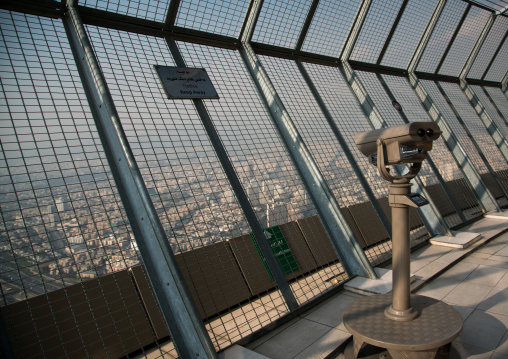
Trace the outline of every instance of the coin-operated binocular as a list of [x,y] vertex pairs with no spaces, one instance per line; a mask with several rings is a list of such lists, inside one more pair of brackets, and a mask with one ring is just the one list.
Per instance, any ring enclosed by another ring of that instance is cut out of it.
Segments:
[[[411,185],[410,180],[418,174],[423,161],[427,158],[427,152],[432,149],[432,143],[440,137],[441,133],[439,126],[432,122],[416,122],[404,125],[359,133],[355,136],[356,145],[363,154],[371,159],[372,164],[376,165],[381,176],[390,183],[389,203],[392,211],[392,241],[393,245],[392,260],[393,290],[392,305],[385,309],[385,317],[395,321],[411,321],[419,315],[418,310],[414,310],[410,304],[410,257],[409,234],[409,207],[417,208],[429,203],[425,198],[418,194],[411,194],[410,189]],[[391,175],[387,165],[410,164],[409,171],[404,175],[397,176]]]
[[[432,142],[439,138],[441,133],[438,125],[432,122],[415,122],[409,124],[358,133],[355,137],[355,142],[359,150],[366,156],[370,158],[372,164],[377,167],[381,176],[386,180],[390,182],[403,183],[408,183],[410,179],[416,176],[420,169],[422,161],[427,158],[427,152],[432,149]],[[408,174],[401,176],[391,176],[390,171],[386,166],[391,165],[404,164],[411,163]]]

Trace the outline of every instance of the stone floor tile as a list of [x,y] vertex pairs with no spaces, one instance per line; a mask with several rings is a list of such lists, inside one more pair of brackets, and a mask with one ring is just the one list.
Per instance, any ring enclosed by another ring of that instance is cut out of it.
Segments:
[[500,280],[497,284],[496,287],[501,288],[508,288],[508,270],[503,277]]
[[508,359],[508,355],[505,355],[500,353],[499,354],[496,350],[492,355],[490,359]]
[[272,359],[291,359],[306,349],[317,340],[330,330],[330,327],[305,319],[301,319],[277,334],[253,350]]
[[223,352],[218,355],[219,359],[271,359],[260,354],[238,345],[234,345]]
[[502,314],[508,315],[508,288],[503,289],[495,287],[491,290],[478,306],[477,309],[482,310],[493,313]]
[[430,278],[434,276],[441,271],[448,265],[447,263],[439,262],[435,261],[437,262],[432,262],[418,270],[411,273],[414,273],[415,277],[421,279],[425,280]]
[[506,333],[506,325],[502,322],[494,315],[480,310],[475,310],[467,319],[464,324],[463,332],[461,334],[456,340],[460,342],[489,350],[495,350]]
[[501,340],[499,345],[498,346],[495,350],[495,352],[500,354],[508,356],[508,331],[507,331],[504,336]]
[[456,339],[452,344],[453,349],[449,359],[490,359],[494,351],[491,351],[465,343],[459,342]]
[[466,282],[462,282],[456,287],[447,295],[442,300],[447,303],[460,305],[468,307],[476,307],[488,293],[492,288],[492,287],[471,283]]
[[324,359],[329,355],[341,344],[349,338],[352,335],[343,331],[331,328],[332,329],[306,349],[294,358],[297,359]]
[[421,295],[437,299],[437,300],[441,300],[453,290],[456,286],[460,284],[460,282],[452,279],[439,277],[425,285],[424,287],[417,291],[419,295]]
[[505,271],[501,268],[482,265],[479,265],[476,269],[472,271],[466,279],[468,283],[472,283],[490,286],[494,287],[504,275]]
[[346,293],[345,293],[326,301],[318,306],[313,310],[304,316],[306,319],[326,325],[333,328],[337,328],[342,322],[343,313],[347,306],[348,306],[359,298],[350,295]]
[[301,320],[301,318],[300,317],[296,317],[284,324],[275,329],[270,331],[266,334],[259,338],[245,345],[246,348],[253,350],[286,329]]
[[460,314],[461,315],[464,323],[474,310],[474,308],[470,307],[463,306],[451,304],[451,306],[457,310]]
[[461,261],[440,275],[439,278],[446,278],[455,280],[462,281],[468,277],[474,269],[475,270],[479,265],[478,264],[463,262]]

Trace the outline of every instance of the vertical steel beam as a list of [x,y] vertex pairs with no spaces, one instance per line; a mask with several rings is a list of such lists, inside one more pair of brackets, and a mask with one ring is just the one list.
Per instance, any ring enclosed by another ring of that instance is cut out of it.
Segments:
[[506,140],[502,134],[499,130],[497,126],[488,113],[478,97],[474,91],[468,83],[464,79],[460,79],[460,86],[462,90],[484,125],[494,141],[499,150],[502,154],[506,161],[508,161],[508,144]]
[[468,3],[467,7],[460,20],[448,44],[447,48],[446,48],[434,73],[438,74],[440,69],[444,62],[455,40],[455,39],[459,32],[464,22],[468,15],[471,8],[472,8],[472,4]]
[[217,358],[216,353],[176,262],[168,240],[147,190],[123,129],[112,98],[76,8],[74,0],[67,0],[67,9],[63,21],[76,62],[105,153],[137,243],[151,282],[178,352],[182,358]]
[[432,34],[434,30],[446,4],[446,0],[439,0],[430,19],[417,47],[408,66],[407,70],[410,74],[415,71],[419,63],[428,44]]
[[[271,272],[290,310],[294,310],[299,307],[297,301],[294,296],[281,268],[274,254],[252,207],[230,160],[214,125],[202,100],[194,98],[193,102],[208,136],[234,192],[243,211],[255,238]],[[174,40],[170,38],[166,39],[171,53],[178,67],[186,67],[185,62]]]
[[465,79],[471,68],[473,64],[491,29],[494,23],[495,18],[495,14],[492,13],[485,25],[469,56],[462,70],[459,75],[459,79]]
[[244,42],[240,52],[246,66],[250,73],[267,108],[271,115],[292,160],[315,206],[319,216],[343,266],[350,276],[358,275],[367,277],[376,278],[376,275],[348,224],[341,212],[338,204],[317,166],[310,152],[307,148],[282,101],[278,95],[269,77],[250,44]]
[[297,60],[297,64],[302,75],[310,89],[314,97],[325,117],[331,129],[338,141],[346,157],[347,158],[369,199],[376,211],[386,231],[391,235],[392,231],[391,225],[367,181],[355,159],[335,122],[333,117],[329,111],[318,91],[305,68],[301,62]]
[[413,72],[409,72],[409,80],[412,87],[431,119],[439,125],[442,132],[442,137],[447,147],[450,151],[457,164],[462,171],[466,179],[472,187],[474,193],[480,202],[484,210],[490,212],[495,212],[501,210],[496,200],[486,186],[476,168],[463,148],[442,114],[437,107],[430,96],[426,91],[420,81]]
[[361,5],[355,18],[355,21],[349,33],[346,41],[339,58],[343,62],[348,61],[349,58],[353,50],[361,30],[364,23],[372,2],[372,0],[363,0]]

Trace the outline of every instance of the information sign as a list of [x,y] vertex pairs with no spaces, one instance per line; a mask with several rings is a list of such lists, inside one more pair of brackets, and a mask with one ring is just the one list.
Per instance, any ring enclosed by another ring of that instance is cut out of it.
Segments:
[[155,65],[154,67],[157,72],[166,93],[169,99],[218,99],[219,97],[205,69],[199,68],[186,68],[166,66],[161,66]]
[[[299,269],[299,267],[293,254],[279,226],[273,226],[264,229],[264,233],[268,240],[271,248],[284,274],[291,273]],[[251,238],[255,247],[271,280],[273,281],[273,276],[267,264],[265,259],[260,250],[257,242],[252,233],[250,233]]]

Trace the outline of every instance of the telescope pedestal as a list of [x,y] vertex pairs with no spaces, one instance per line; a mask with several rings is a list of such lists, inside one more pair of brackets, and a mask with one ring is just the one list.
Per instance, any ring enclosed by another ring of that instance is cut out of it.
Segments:
[[409,179],[396,179],[390,186],[389,202],[392,209],[392,260],[393,290],[391,294],[376,295],[363,298],[356,301],[346,308],[343,317],[344,325],[353,336],[353,341],[345,351],[346,358],[356,358],[365,344],[387,349],[392,358],[409,358],[428,359],[443,356],[448,356],[451,341],[457,337],[462,330],[463,322],[461,315],[452,307],[440,301],[427,297],[410,294],[410,255],[409,232],[409,206],[418,207],[428,203],[423,197],[416,195],[411,195]]
[[356,358],[364,344],[368,344],[381,348],[386,348],[393,359],[408,358],[429,359],[449,353],[450,344],[460,333],[462,329],[462,317],[454,308],[442,302],[432,298],[414,295],[410,297],[412,308],[419,313],[418,317],[409,321],[397,321],[387,318],[384,313],[384,309],[391,304],[392,294],[383,294],[362,298],[352,303],[344,312],[343,321],[349,332],[353,334],[353,340],[350,344],[353,348],[345,349],[346,358]]

